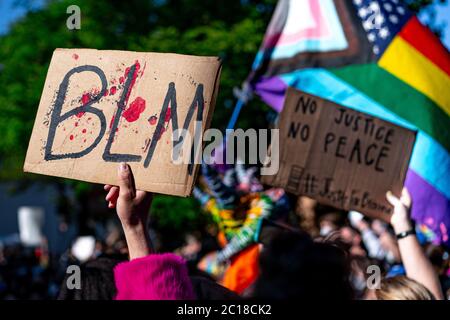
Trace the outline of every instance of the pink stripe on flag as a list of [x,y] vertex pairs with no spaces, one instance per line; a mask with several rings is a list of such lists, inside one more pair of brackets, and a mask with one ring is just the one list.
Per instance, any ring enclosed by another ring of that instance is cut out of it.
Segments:
[[[303,29],[296,33],[287,34],[282,31],[282,32],[271,35],[268,35],[263,44],[264,48],[271,48],[276,46],[294,44],[303,40],[314,40],[328,37],[331,35],[328,22],[325,18],[318,0],[305,0],[309,2],[309,6],[315,23],[315,27]],[[300,14],[294,13],[298,16]],[[294,14],[291,11],[290,14]]]

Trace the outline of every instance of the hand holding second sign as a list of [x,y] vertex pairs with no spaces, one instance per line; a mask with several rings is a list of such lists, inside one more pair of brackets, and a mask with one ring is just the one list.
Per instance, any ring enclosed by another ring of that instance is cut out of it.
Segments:
[[144,191],[136,190],[133,174],[129,165],[125,163],[121,163],[118,170],[118,186],[105,185],[104,188],[108,193],[105,199],[108,203],[108,208],[116,208],[117,213],[123,227],[129,250],[130,259],[133,259],[145,256],[151,253],[150,244],[147,227],[147,219],[152,199],[152,194]]
[[[434,296],[437,300],[443,300],[443,295],[438,277],[433,266],[425,254],[417,238],[416,234],[413,232],[398,239],[398,245],[402,261],[406,271],[406,276],[418,282],[427,288]],[[410,216],[410,209],[412,204],[412,200],[407,189],[404,188],[399,199],[389,191],[386,196],[388,201],[394,206],[394,211],[391,219],[391,223],[394,229],[395,233],[400,234],[414,229]]]
[[411,197],[407,189],[403,188],[400,198],[397,198],[390,190],[386,195],[387,200],[391,203],[394,207],[393,213],[391,217],[391,225],[393,226],[394,230],[397,234],[403,232],[409,231],[409,230],[413,229],[413,225],[410,216],[410,210],[412,202]]

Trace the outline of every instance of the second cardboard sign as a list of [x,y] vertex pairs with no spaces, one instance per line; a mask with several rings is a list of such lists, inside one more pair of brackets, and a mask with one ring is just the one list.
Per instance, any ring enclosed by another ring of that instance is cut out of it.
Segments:
[[279,122],[280,136],[280,170],[275,176],[264,176],[264,182],[273,186],[284,187],[288,192],[313,198],[322,203],[346,210],[357,210],[371,217],[388,221],[393,209],[384,196],[389,189],[398,196],[401,192],[415,139],[415,132],[374,117],[297,90],[289,87]]

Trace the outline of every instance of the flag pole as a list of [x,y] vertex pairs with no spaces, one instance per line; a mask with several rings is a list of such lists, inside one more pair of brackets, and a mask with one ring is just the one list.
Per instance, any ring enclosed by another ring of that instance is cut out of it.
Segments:
[[235,106],[231,117],[226,128],[227,130],[229,129],[233,129],[236,123],[239,116],[241,110],[244,105],[244,101],[240,99],[238,99]]
[[232,115],[229,121],[226,129],[233,129],[235,126],[240,113],[243,106],[248,103],[249,100],[252,99],[252,93],[251,88],[248,82],[244,82],[242,86],[242,89],[238,89],[236,86],[233,90],[233,92],[234,96],[238,99],[234,108],[233,111]]
[[[244,82],[241,89],[236,87],[233,89],[233,93],[237,100],[230,119],[227,125],[225,132],[225,138],[220,147],[216,151],[222,158],[221,164],[225,164],[224,159],[226,152],[226,148],[229,134],[236,124],[240,113],[243,107],[252,97],[252,93],[251,88],[248,82]],[[226,168],[226,163],[225,166]]]

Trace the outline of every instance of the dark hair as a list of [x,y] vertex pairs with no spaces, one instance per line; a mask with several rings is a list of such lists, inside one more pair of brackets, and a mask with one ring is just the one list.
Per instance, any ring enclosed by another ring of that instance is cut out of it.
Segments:
[[427,244],[425,248],[425,252],[427,256],[432,264],[434,266],[440,269],[441,270],[445,270],[447,267],[448,259],[444,258],[446,257],[446,250],[443,246],[431,244]]
[[117,292],[115,285],[113,269],[118,263],[126,260],[127,256],[103,256],[80,265],[81,281],[81,289],[68,289],[67,284],[67,280],[70,275],[68,274],[62,282],[60,292],[58,296],[58,300],[113,300]]
[[308,235],[296,232],[285,232],[276,236],[263,250],[260,257],[260,277],[256,280],[255,291],[255,297],[266,299],[328,299],[349,300],[353,298],[353,292],[350,282],[350,268],[348,259],[344,251],[337,247],[327,243],[316,243]]

